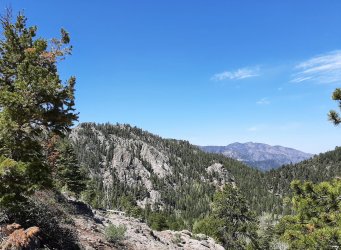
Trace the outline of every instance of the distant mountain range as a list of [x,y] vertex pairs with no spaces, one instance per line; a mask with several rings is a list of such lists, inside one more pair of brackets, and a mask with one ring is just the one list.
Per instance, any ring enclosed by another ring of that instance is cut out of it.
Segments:
[[294,149],[281,146],[271,146],[266,144],[249,142],[245,143],[240,143],[236,142],[225,146],[198,146],[205,152],[222,154],[225,156],[230,157],[239,161],[243,162],[248,165],[259,169],[264,171],[277,168],[285,164],[297,163],[310,158],[314,155],[307,153]]

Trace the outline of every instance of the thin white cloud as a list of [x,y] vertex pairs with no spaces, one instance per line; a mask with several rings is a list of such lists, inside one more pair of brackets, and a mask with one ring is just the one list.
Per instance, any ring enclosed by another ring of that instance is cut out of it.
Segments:
[[248,78],[255,77],[260,75],[259,71],[259,67],[252,67],[254,68],[248,67],[244,67],[246,68],[241,68],[234,71],[226,71],[219,73],[216,74],[212,76],[211,80],[219,81],[226,80],[238,80]]
[[259,128],[255,126],[247,128],[247,131],[254,132],[259,130]]
[[295,68],[296,72],[293,76],[292,82],[298,83],[307,81],[311,81],[321,83],[330,83],[341,82],[341,50],[336,50],[338,51],[333,51],[322,55],[316,56],[312,58],[298,64]]
[[267,124],[258,124],[247,128],[246,130],[250,132],[260,132],[265,130],[270,126]]
[[247,131],[252,132],[265,132],[274,131],[278,132],[285,131],[297,131],[297,130],[302,128],[303,126],[304,125],[300,122],[292,121],[293,122],[289,122],[282,124],[256,124],[250,127],[246,128]]
[[255,103],[257,104],[262,105],[269,105],[270,103],[270,102],[267,98],[263,98],[259,100]]

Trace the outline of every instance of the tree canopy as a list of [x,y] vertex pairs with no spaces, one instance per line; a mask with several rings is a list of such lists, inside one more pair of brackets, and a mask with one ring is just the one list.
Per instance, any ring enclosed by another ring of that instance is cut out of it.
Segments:
[[[71,77],[67,82],[63,83],[58,74],[57,63],[71,53],[72,47],[67,45],[70,41],[68,33],[62,28],[60,39],[47,40],[42,38],[36,38],[37,26],[27,27],[26,17],[20,12],[13,23],[10,10],[1,18],[2,32],[3,36],[0,40],[0,157],[0,197],[6,197],[8,202],[10,197],[16,197],[21,196],[43,186],[51,185],[50,177],[51,169],[48,164],[44,146],[52,134],[64,134],[78,117],[74,107],[75,77]],[[22,185],[23,188],[15,189],[15,185]],[[8,189],[15,193],[9,197]],[[16,177],[16,184],[12,180]],[[0,202],[5,200],[1,198]]]
[[314,184],[310,181],[302,182],[297,180],[292,182],[291,186],[293,193],[292,204],[294,214],[283,217],[277,227],[278,232],[282,239],[288,243],[291,249],[338,249],[341,245],[341,179],[337,178],[329,182],[322,182],[318,184]]
[[259,239],[257,234],[258,222],[254,213],[250,209],[245,199],[240,192],[238,188],[230,184],[226,184],[221,190],[215,193],[212,208],[211,214],[203,219],[195,223],[194,228],[193,227],[195,233],[203,233],[212,236],[217,240],[227,249],[244,249],[248,248],[255,249],[259,249],[258,243]]

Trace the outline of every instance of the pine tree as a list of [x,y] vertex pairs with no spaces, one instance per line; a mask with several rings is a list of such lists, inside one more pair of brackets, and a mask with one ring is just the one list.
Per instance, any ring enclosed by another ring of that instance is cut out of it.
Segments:
[[292,182],[291,187],[294,194],[292,200],[294,215],[290,215],[283,217],[277,227],[277,232],[282,237],[280,238],[288,243],[291,249],[339,249],[341,246],[341,216],[340,212],[341,208],[341,179],[335,179],[329,182],[322,182],[318,184],[314,184],[309,181],[305,182],[297,181]]
[[212,217],[217,221],[218,225],[215,232],[216,237],[223,245],[227,249],[245,249],[248,245],[247,241],[249,240],[254,248],[258,249],[258,239],[256,231],[258,223],[254,214],[250,210],[246,201],[238,189],[230,184],[226,184],[221,191],[217,192],[214,197],[212,212]]
[[56,161],[56,166],[55,181],[59,187],[64,187],[78,196],[86,187],[85,183],[86,179],[85,174],[80,167],[75,153],[73,147],[67,139],[63,139],[58,142],[57,150],[58,154]]
[[[75,78],[71,77],[66,84],[61,82],[57,69],[57,62],[72,52],[70,47],[66,47],[70,40],[68,33],[61,29],[61,39],[53,39],[49,42],[45,39],[36,37],[37,26],[27,27],[25,15],[19,13],[14,23],[9,10],[6,15],[1,18],[3,37],[0,41],[0,155],[4,159],[0,167],[0,186],[5,184],[4,180],[15,173],[19,182],[26,186],[24,193],[19,189],[13,197],[21,196],[43,186],[51,185],[50,176],[51,172],[46,160],[43,145],[51,133],[62,134],[69,129],[72,124],[77,118],[74,107],[74,94]],[[0,187],[0,197],[6,194],[1,191],[3,187]]]
[[[331,110],[328,115],[330,121],[334,123],[335,125],[339,125],[341,123],[341,119],[338,112]],[[338,105],[341,110],[341,90],[340,88],[336,88],[332,95],[332,99],[338,102]]]

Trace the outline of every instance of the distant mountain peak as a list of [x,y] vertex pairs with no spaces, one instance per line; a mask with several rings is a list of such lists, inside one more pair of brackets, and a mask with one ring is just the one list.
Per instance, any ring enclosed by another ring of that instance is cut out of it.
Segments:
[[204,151],[212,153],[219,153],[231,158],[236,159],[243,162],[248,165],[255,167],[262,170],[267,170],[274,169],[286,164],[295,163],[305,160],[312,157],[314,155],[307,153],[291,148],[285,147],[278,145],[272,146],[267,144],[255,142],[246,142],[244,143],[236,142],[230,144],[226,146],[199,146]]

